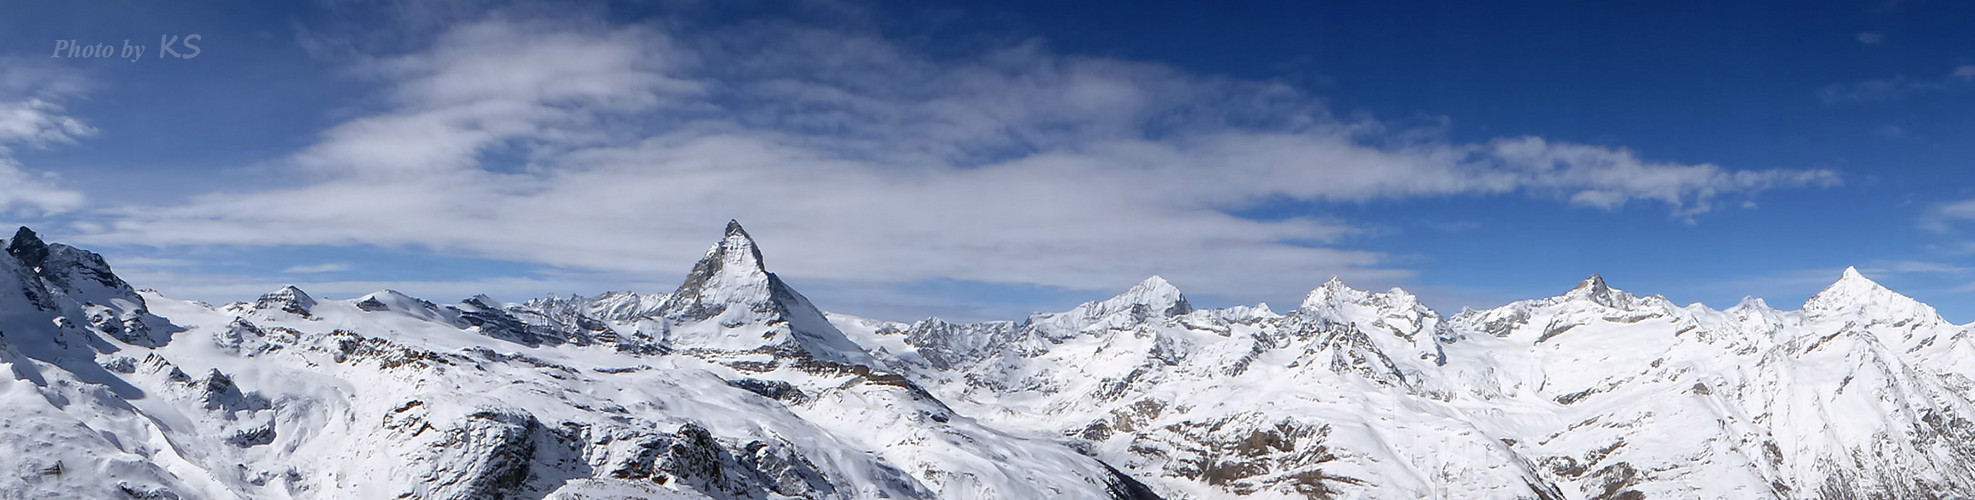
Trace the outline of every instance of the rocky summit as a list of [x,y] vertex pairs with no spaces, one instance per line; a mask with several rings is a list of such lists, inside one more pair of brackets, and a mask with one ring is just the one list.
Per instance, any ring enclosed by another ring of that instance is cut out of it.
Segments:
[[1931,308],[1849,270],[1797,310],[1781,310],[1755,298],[1723,311],[1628,293],[1594,276],[1558,295],[1443,316],[1403,290],[1365,291],[1331,278],[1293,309],[1195,307],[1175,284],[1154,276],[1115,297],[1016,321],[956,323],[935,319],[898,322],[827,313],[772,272],[747,230],[734,221],[676,289],[502,302],[483,295],[443,304],[387,290],[347,299],[320,298],[287,286],[250,301],[215,306],[132,289],[97,253],[45,241],[24,227],[0,247],[0,406],[0,498],[626,498],[803,499],[1496,498],[1573,499],[1708,498],[1975,498],[1975,328],[1945,321]]

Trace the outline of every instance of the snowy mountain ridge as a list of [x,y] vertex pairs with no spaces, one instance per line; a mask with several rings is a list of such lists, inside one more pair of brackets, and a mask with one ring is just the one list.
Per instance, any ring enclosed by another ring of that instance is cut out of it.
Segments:
[[1849,270],[1798,310],[1779,310],[1756,298],[1722,311],[1623,292],[1595,275],[1560,295],[1443,316],[1403,290],[1364,292],[1331,278],[1287,313],[1260,305],[1200,310],[1164,278],[1153,276],[1115,297],[1013,322],[881,321],[825,312],[768,270],[751,236],[734,221],[674,291],[500,302],[482,295],[443,305],[388,290],[335,301],[286,286],[254,301],[214,306],[132,290],[94,253],[43,241],[25,227],[0,248],[0,362],[14,374],[0,384],[2,498],[183,498],[1964,498],[1975,496],[1975,330]]

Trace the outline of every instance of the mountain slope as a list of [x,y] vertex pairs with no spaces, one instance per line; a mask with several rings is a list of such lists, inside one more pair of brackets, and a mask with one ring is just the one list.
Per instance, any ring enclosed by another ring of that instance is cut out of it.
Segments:
[[510,304],[481,295],[446,305],[387,290],[347,299],[322,299],[288,286],[251,301],[214,306],[133,290],[95,253],[44,241],[26,228],[0,243],[0,363],[12,377],[0,381],[0,498],[1546,498],[1969,498],[1975,486],[1975,328],[1948,323],[1928,307],[1849,270],[1798,310],[1779,310],[1755,298],[1723,311],[1627,293],[1593,276],[1560,295],[1443,317],[1403,290],[1362,291],[1331,278],[1286,313],[1262,305],[1198,309],[1170,282],[1154,276],[1109,299],[1015,321],[962,324],[932,318],[905,324],[826,313],[767,268],[753,238],[733,222],[673,292],[545,298]]
[[1154,278],[1115,298],[1017,323],[950,324],[933,318],[908,325],[836,316],[853,338],[881,353],[961,410],[1005,427],[1061,436],[1174,496],[1442,498],[1959,498],[1975,492],[1974,410],[1969,404],[1969,328],[1945,323],[1929,308],[1850,271],[1799,311],[1778,311],[1754,299],[1724,312],[1628,294],[1593,276],[1562,295],[1442,318],[1402,290],[1374,293],[1351,289],[1334,279],[1317,288],[1296,310],[1278,316],[1262,306],[1193,311],[1166,281]]
[[[581,305],[548,301],[506,306],[481,296],[444,306],[388,290],[346,300],[321,300],[290,286],[251,302],[215,307],[130,291],[90,254],[54,246],[43,260],[24,237],[12,240],[30,258],[0,258],[9,294],[0,295],[7,345],[0,357],[18,376],[7,382],[0,440],[16,448],[0,465],[30,483],[0,488],[0,496],[134,496],[152,498],[1101,498],[1149,498],[1142,485],[1059,443],[1011,436],[956,413],[906,379],[890,373],[836,331],[806,299],[764,269],[751,239],[735,224],[677,290],[651,307],[614,295]],[[87,321],[105,310],[148,321],[149,305],[174,325],[140,337],[125,322]],[[72,276],[108,277],[80,285]]]

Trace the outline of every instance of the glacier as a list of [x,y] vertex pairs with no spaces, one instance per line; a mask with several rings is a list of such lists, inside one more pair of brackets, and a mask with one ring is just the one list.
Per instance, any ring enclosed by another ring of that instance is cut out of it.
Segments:
[[1559,295],[1442,316],[1405,290],[1359,291],[1332,277],[1289,311],[1266,305],[1196,308],[1175,285],[1155,275],[1114,297],[1015,321],[956,323],[935,318],[898,322],[826,312],[769,270],[762,251],[739,223],[732,222],[675,290],[660,293],[618,292],[504,303],[482,294],[447,305],[389,290],[331,300],[288,286],[251,301],[214,305],[133,288],[97,253],[43,240],[25,227],[0,244],[0,425],[0,498],[712,498],[716,499],[1351,498],[1637,499],[1642,498],[1970,498],[1975,489],[1975,331],[1850,269],[1795,311],[1751,298],[1725,311],[1624,292],[1594,275]]

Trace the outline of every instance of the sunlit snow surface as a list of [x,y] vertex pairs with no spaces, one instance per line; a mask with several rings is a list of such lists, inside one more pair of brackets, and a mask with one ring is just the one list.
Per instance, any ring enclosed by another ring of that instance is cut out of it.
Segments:
[[1784,312],[1752,299],[1724,312],[1627,294],[1594,277],[1560,296],[1442,317],[1402,290],[1366,293],[1332,279],[1286,313],[1259,306],[1196,310],[1169,282],[1153,277],[1114,298],[1016,322],[956,324],[930,319],[907,324],[825,314],[770,272],[747,232],[732,224],[677,291],[660,294],[615,293],[504,304],[482,296],[443,305],[389,291],[334,301],[284,287],[256,301],[215,306],[133,291],[91,253],[17,234],[0,257],[0,361],[10,372],[0,387],[0,498],[1086,498],[1163,496],[1170,498],[1951,498],[1975,496],[1975,408],[1969,401],[1975,356],[1968,329],[1851,271],[1800,310]]

